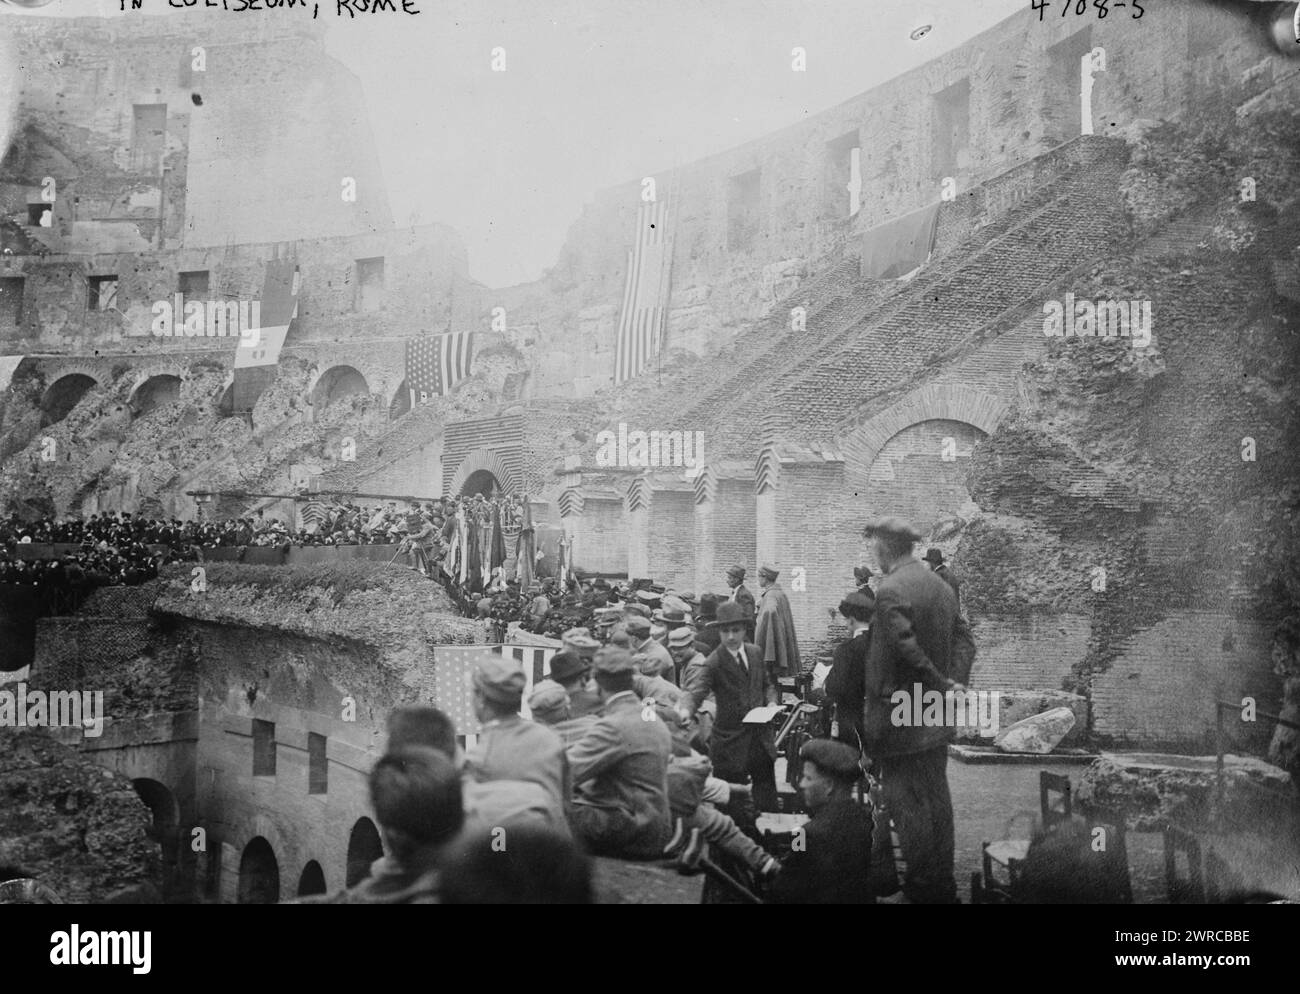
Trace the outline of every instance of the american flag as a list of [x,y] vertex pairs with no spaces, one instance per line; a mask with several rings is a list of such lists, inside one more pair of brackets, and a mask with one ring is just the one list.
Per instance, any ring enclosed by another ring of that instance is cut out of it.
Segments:
[[473,349],[473,332],[453,332],[435,336],[408,340],[406,347],[406,378],[412,406],[425,402],[431,397],[445,395],[457,383],[470,375]]
[[435,647],[435,706],[444,711],[453,721],[460,742],[466,750],[475,744],[480,726],[474,712],[472,674],[481,661],[489,654],[505,655],[520,660],[527,678],[523,698],[525,703],[521,710],[525,717],[531,716],[526,704],[534,685],[549,674],[549,660],[558,649],[547,647],[490,644],[484,645]]
[[671,248],[665,233],[666,208],[662,202],[642,203],[638,211],[636,240],[628,258],[628,268],[616,346],[615,384],[619,384],[639,374],[653,356],[658,354],[666,311],[665,300],[668,275],[665,264],[671,266]]

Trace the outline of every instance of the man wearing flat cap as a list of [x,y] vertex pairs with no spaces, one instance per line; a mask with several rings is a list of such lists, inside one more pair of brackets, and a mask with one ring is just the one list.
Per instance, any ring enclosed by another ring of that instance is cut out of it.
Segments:
[[799,787],[804,804],[813,817],[803,827],[803,844],[787,857],[768,897],[771,904],[872,904],[875,900],[870,875],[873,825],[869,808],[852,799],[853,784],[862,777],[858,750],[828,739],[810,739],[799,751],[803,764]]
[[779,570],[766,564],[759,569],[759,582],[762,589],[758,603],[756,620],[755,641],[761,651],[763,662],[779,676],[797,676],[800,671],[800,660],[792,614],[787,596],[777,581]]
[[946,775],[947,747],[954,730],[943,725],[895,725],[892,719],[898,701],[892,700],[897,690],[910,696],[932,690],[943,693],[965,689],[950,677],[958,613],[953,589],[912,554],[920,535],[901,518],[888,517],[871,521],[863,531],[883,576],[877,585],[874,623],[864,667],[863,731],[866,751],[879,762],[884,804],[896,828],[907,870],[903,884],[904,899],[912,903],[955,903],[953,810]]
[[474,700],[475,711],[481,726],[477,743],[467,756],[467,769],[476,781],[517,780],[535,783],[545,789],[561,812],[566,810],[570,793],[569,776],[563,745],[558,735],[536,722],[523,718],[520,711],[526,680],[521,664],[512,658],[490,654],[473,672]]
[[634,663],[630,652],[614,647],[604,647],[595,654],[594,675],[604,706],[601,716],[581,739],[568,747],[567,756],[576,792],[570,819],[575,833],[594,854],[652,859],[660,854],[672,831],[667,791],[667,769],[672,750],[672,734],[653,708],[646,708],[633,690]]
[[743,719],[752,708],[779,703],[775,679],[763,662],[759,648],[745,639],[747,618],[740,603],[728,601],[719,605],[714,623],[721,637],[719,646],[694,673],[685,690],[678,710],[683,724],[689,727],[695,713],[710,694],[714,695],[717,710],[709,745],[716,776],[728,782],[742,784],[752,777],[753,799],[760,811],[779,810],[773,762],[777,755],[771,723],[745,724]]

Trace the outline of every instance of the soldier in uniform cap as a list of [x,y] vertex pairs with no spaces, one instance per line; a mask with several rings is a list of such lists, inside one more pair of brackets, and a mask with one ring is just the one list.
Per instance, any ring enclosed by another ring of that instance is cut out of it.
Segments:
[[878,761],[884,804],[896,828],[907,872],[903,884],[904,898],[911,903],[955,903],[953,810],[946,775],[947,749],[953,730],[943,726],[897,726],[890,720],[896,703],[890,700],[897,690],[913,695],[917,687],[942,693],[965,689],[950,677],[959,614],[953,589],[912,555],[920,534],[901,518],[888,517],[870,522],[863,531],[882,574],[877,586],[874,621],[864,666],[865,701],[863,723],[866,752]]
[[582,627],[580,628],[571,628],[563,632],[561,639],[563,649],[577,655],[590,665],[596,652],[600,647],[600,643],[595,639],[591,637],[589,629]]
[[545,789],[561,813],[566,808],[570,793],[567,766],[562,742],[557,734],[539,724],[524,718],[519,712],[526,680],[521,664],[512,658],[489,654],[473,673],[475,711],[481,725],[478,741],[467,757],[467,769],[476,781],[515,780],[536,783]]
[[744,584],[746,573],[745,567],[738,565],[729,567],[726,574],[728,587],[730,591],[728,599],[741,605],[745,612],[747,617],[753,619],[756,613],[756,603],[753,594]]
[[828,739],[811,739],[802,746],[803,770],[799,786],[805,806],[813,816],[804,826],[804,843],[786,859],[769,895],[771,904],[871,904],[876,900],[871,883],[872,821],[870,809],[852,798],[853,784],[862,777],[858,750]]
[[570,817],[574,831],[592,853],[635,858],[654,858],[660,854],[671,833],[670,812],[667,795],[667,768],[673,745],[670,731],[652,710],[650,719],[633,689],[634,664],[630,652],[607,646],[597,652],[594,663],[595,679],[605,708],[601,717],[580,740],[569,747],[567,754],[576,793]]
[[630,641],[630,648],[633,654],[647,657],[650,661],[650,666],[641,666],[641,671],[650,675],[662,677],[670,682],[676,680],[676,672],[672,658],[666,647],[652,637],[651,625],[648,620],[634,615],[627,618],[625,625]]

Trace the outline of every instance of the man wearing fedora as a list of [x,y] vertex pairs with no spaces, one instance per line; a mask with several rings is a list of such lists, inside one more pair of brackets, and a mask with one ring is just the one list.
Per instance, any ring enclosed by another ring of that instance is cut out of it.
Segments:
[[800,671],[800,659],[792,614],[786,594],[777,582],[779,571],[774,566],[764,564],[759,571],[759,581],[762,592],[759,599],[756,619],[755,642],[761,649],[763,662],[779,676],[796,676]]
[[897,516],[870,521],[863,531],[883,576],[877,586],[874,621],[864,667],[863,735],[866,752],[878,761],[885,808],[897,831],[907,870],[903,884],[904,898],[911,903],[955,903],[953,808],[946,776],[947,750],[953,730],[943,724],[914,726],[894,723],[897,703],[891,700],[898,690],[913,696],[917,686],[942,693],[965,689],[950,677],[955,629],[959,617],[953,590],[912,554],[920,534]]
[[748,618],[741,604],[734,600],[719,605],[713,624],[720,634],[720,645],[694,673],[684,692],[679,712],[683,724],[689,727],[696,711],[711,692],[715,697],[717,714],[710,738],[710,752],[716,776],[731,783],[743,783],[752,777],[753,799],[759,810],[779,810],[773,764],[777,754],[771,723],[745,725],[743,718],[752,708],[777,704],[779,699],[775,679],[764,663],[759,646],[745,640]]
[[602,706],[599,694],[588,688],[588,680],[592,665],[591,658],[584,658],[579,652],[566,649],[554,654],[550,661],[550,679],[563,688],[568,693],[569,707],[569,717],[576,718],[598,713]]
[[940,549],[936,547],[927,548],[924,561],[930,564],[931,570],[948,584],[956,597],[958,613],[960,614],[960,581],[947,564]]

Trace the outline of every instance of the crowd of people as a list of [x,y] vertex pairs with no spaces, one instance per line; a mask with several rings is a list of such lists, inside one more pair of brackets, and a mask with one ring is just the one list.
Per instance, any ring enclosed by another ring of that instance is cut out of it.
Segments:
[[[591,854],[701,866],[703,852],[736,874],[732,881],[768,903],[955,903],[952,807],[945,778],[949,728],[898,728],[889,721],[888,689],[915,681],[941,691],[961,691],[975,651],[958,608],[959,585],[935,550],[919,561],[911,551],[920,536],[903,521],[886,517],[866,529],[882,577],[863,567],[837,608],[849,631],[830,664],[804,667],[777,567],[765,564],[759,569],[757,597],[746,585],[744,567],[730,568],[726,595],[667,591],[641,580],[630,584],[542,582],[538,594],[514,601],[530,628],[548,630],[586,612],[590,623],[564,628],[547,676],[524,698],[528,680],[517,660],[493,655],[472,673],[478,741],[464,753],[448,715],[432,707],[404,707],[390,715],[387,753],[371,775],[371,797],[388,849],[367,881],[319,900],[367,902],[592,901]],[[780,713],[782,691],[798,686],[823,705],[829,721],[801,739],[790,773],[809,819],[801,829],[801,844],[768,851],[756,828],[757,813],[778,811],[774,715]],[[882,803],[898,836],[905,871],[898,877],[889,835],[868,797]],[[494,611],[503,592],[485,599]]]

